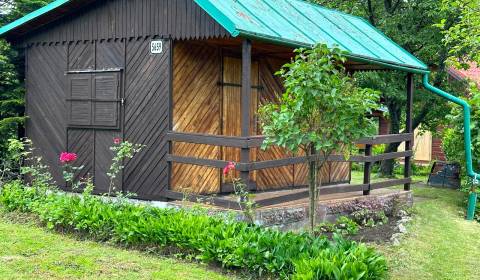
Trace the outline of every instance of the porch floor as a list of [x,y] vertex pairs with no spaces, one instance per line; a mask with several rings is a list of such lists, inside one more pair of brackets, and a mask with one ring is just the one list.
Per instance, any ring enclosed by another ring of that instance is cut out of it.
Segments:
[[[372,199],[404,193],[405,191],[398,189],[383,188],[381,189],[372,190],[369,196],[364,196],[362,191],[332,194],[328,194],[322,195],[320,192],[319,201],[320,204],[326,204],[339,203],[359,199]],[[298,188],[296,189],[254,192],[254,201],[262,200],[282,196],[308,191],[308,188]],[[267,206],[260,206],[257,210],[261,210],[290,207],[295,206],[295,207],[308,205],[309,201],[308,197],[304,198],[298,199]],[[219,198],[226,199],[231,201],[235,201],[238,199],[232,194],[227,195],[220,195]]]

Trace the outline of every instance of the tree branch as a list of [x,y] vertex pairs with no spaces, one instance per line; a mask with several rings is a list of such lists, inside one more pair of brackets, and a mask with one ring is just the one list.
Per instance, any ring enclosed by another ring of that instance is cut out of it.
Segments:
[[375,22],[375,18],[373,9],[372,5],[371,0],[367,0],[368,11],[369,15],[369,22],[374,26],[376,26]]

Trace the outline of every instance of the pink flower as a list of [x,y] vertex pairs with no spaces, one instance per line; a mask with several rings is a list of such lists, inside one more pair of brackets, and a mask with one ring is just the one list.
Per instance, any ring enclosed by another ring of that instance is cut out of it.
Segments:
[[119,138],[114,138],[113,140],[115,145],[116,144],[117,145],[121,143],[121,139]]
[[61,162],[65,164],[66,163],[70,163],[76,160],[77,158],[77,154],[74,153],[62,152],[59,159],[60,161]]
[[231,170],[235,170],[235,163],[233,162],[229,162],[225,168],[224,167],[223,172],[224,176],[228,175],[228,174]]

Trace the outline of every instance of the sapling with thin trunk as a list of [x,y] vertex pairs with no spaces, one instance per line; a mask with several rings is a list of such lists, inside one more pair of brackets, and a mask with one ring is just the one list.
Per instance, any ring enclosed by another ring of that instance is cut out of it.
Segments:
[[272,145],[278,145],[294,153],[302,152],[305,156],[309,171],[309,226],[312,231],[315,224],[315,216],[321,182],[319,172],[334,152],[343,154],[347,159],[355,147],[354,141],[371,133],[374,122],[368,116],[374,110],[378,108],[379,92],[370,89],[358,87],[354,79],[346,73],[344,64],[346,60],[343,52],[337,48],[330,48],[323,44],[318,44],[312,48],[295,50],[295,56],[290,63],[285,64],[276,74],[283,78],[285,91],[276,102],[263,105],[259,111],[261,126],[266,139],[263,144],[264,149]]

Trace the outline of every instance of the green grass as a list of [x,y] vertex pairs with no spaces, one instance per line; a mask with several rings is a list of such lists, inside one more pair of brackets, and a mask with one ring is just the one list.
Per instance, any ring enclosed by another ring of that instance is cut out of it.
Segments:
[[476,222],[470,222],[465,220],[463,215],[465,195],[457,191],[442,189],[436,189],[428,187],[414,187],[414,196],[417,200],[414,206],[415,217],[409,227],[408,233],[402,240],[400,246],[396,247],[389,245],[379,246],[379,250],[383,252],[388,259],[390,278],[396,280],[409,279],[421,280],[425,279],[440,280],[447,280],[480,279],[480,224]]
[[[363,171],[357,171],[355,170],[351,172],[351,184],[362,184],[363,182]],[[414,175],[412,177],[413,182],[426,182],[428,178],[428,176],[424,176]],[[374,173],[372,173],[371,177],[371,181],[373,182],[377,182],[387,180],[391,179],[389,178],[384,178],[378,177],[378,175]],[[401,178],[398,174],[396,177]]]
[[233,279],[210,269],[204,265],[184,262],[177,260],[149,255],[133,250],[126,250],[90,241],[79,241],[65,235],[49,232],[30,223],[15,223],[8,221],[10,214],[6,216],[0,213],[0,279],[172,279],[176,280],[185,279]]

